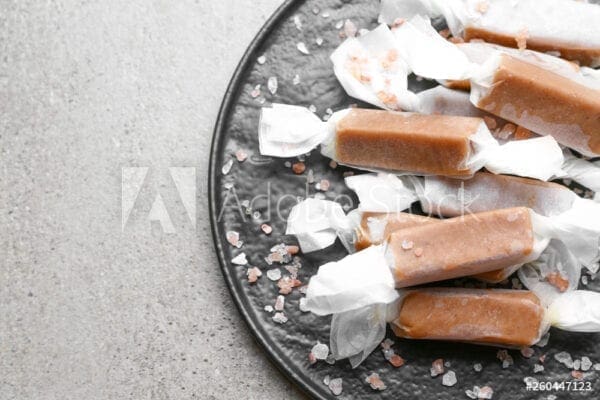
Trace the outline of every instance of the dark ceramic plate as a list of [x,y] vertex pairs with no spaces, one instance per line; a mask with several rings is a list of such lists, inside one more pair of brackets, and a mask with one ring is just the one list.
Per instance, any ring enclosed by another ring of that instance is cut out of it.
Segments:
[[[329,200],[345,194],[343,201],[350,205],[356,199],[343,183],[344,168],[331,168],[328,161],[316,151],[305,160],[307,169],[303,175],[295,175],[289,167],[290,160],[264,158],[258,154],[257,127],[262,97],[267,103],[276,102],[316,107],[317,115],[323,116],[328,108],[338,110],[358,102],[345,94],[332,72],[329,56],[341,41],[338,21],[350,19],[360,28],[372,29],[376,24],[378,0],[312,0],[308,1],[287,1],[270,19],[251,44],[234,75],[224,99],[214,133],[210,171],[210,211],[215,244],[223,273],[233,298],[251,331],[278,368],[308,394],[317,399],[335,398],[323,382],[325,377],[343,378],[343,391],[339,398],[362,398],[375,395],[387,399],[438,398],[466,398],[465,390],[489,384],[494,390],[494,399],[521,399],[546,398],[551,394],[564,398],[599,398],[600,382],[595,371],[585,378],[591,383],[592,391],[580,392],[547,391],[541,392],[527,391],[523,378],[531,375],[541,382],[572,381],[571,370],[554,360],[554,353],[567,350],[575,359],[586,355],[595,363],[600,362],[599,334],[571,334],[553,330],[548,345],[542,348],[535,347],[535,355],[528,360],[517,351],[510,351],[515,364],[503,369],[495,348],[463,344],[399,340],[388,331],[388,337],[396,342],[394,349],[407,361],[403,367],[395,368],[388,363],[379,349],[354,370],[347,361],[338,361],[333,366],[323,361],[310,365],[307,355],[316,342],[329,343],[329,319],[301,312],[299,308],[300,293],[297,288],[286,297],[284,313],[289,320],[282,325],[272,321],[273,314],[265,311],[265,306],[274,304],[278,294],[277,284],[266,277],[266,270],[278,266],[284,276],[288,274],[283,265],[268,266],[264,259],[272,246],[282,242],[293,244],[294,238],[284,236],[286,217],[297,198],[318,193],[314,184],[307,184],[307,171],[312,170],[317,180],[328,179],[332,187],[323,195]],[[345,254],[343,247],[338,243],[329,249],[300,258],[302,266],[297,277],[305,284],[323,262],[342,258]],[[442,386],[441,377],[432,378],[429,371],[432,361],[443,357],[459,381],[452,387]],[[246,275],[247,266],[235,266],[230,260],[243,251],[251,266],[258,266],[264,274],[255,284],[249,284]],[[381,392],[374,392],[364,380],[372,372],[378,372],[388,388]],[[227,231],[237,231],[244,243],[239,250],[226,241]],[[543,373],[534,374],[533,369],[542,353],[547,355]],[[432,86],[429,82],[412,79],[410,85],[416,91]],[[273,76],[279,80],[275,96],[268,91],[267,80]],[[248,152],[249,158],[240,164],[233,155],[239,149]],[[311,53],[305,56],[297,48],[297,42],[304,42]],[[259,227],[267,222],[274,230],[266,236]],[[222,166],[233,159],[232,171],[223,175]],[[256,98],[250,93],[260,83],[262,93]],[[292,80],[297,73],[302,83],[294,85]],[[484,367],[480,373],[473,369],[477,362]],[[301,30],[296,27],[294,15],[302,22]],[[256,61],[264,53],[267,62],[261,64]],[[321,47],[315,41],[317,37],[324,38]],[[252,210],[248,212],[245,201],[250,201]]]

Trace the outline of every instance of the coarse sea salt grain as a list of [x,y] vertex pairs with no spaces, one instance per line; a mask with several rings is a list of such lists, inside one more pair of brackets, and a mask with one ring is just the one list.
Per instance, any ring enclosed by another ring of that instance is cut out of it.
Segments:
[[301,79],[299,75],[300,74],[295,74],[295,75],[292,81],[293,85],[297,85],[301,83]]
[[442,380],[442,384],[445,386],[454,386],[457,382],[457,380],[456,375],[454,371],[449,371],[443,375]]
[[285,302],[285,297],[281,295],[279,295],[276,300],[274,308],[277,311],[283,311]]
[[319,46],[323,46],[322,45],[324,41],[322,37],[318,37],[315,39],[315,43]]
[[226,240],[233,246],[240,249],[243,244],[243,242],[239,240],[239,233],[235,231],[227,231],[226,234]]
[[493,395],[493,391],[491,387],[487,386],[482,386],[484,387],[478,388],[478,399],[487,400],[488,400],[492,399]]
[[373,372],[368,376],[366,377],[365,382],[368,383],[373,390],[377,390],[381,391],[387,388],[385,384],[381,379],[378,373]]
[[435,377],[444,373],[444,363],[443,359],[437,359],[432,362],[432,365],[430,369],[430,373],[432,377]]
[[263,65],[261,64],[265,64],[266,60],[266,57],[263,53],[263,55],[259,56],[257,59],[258,64]]
[[268,78],[268,80],[267,85],[268,89],[272,95],[275,95],[278,89],[278,81],[277,77],[273,76],[272,76]]
[[535,373],[539,373],[544,371],[544,366],[539,364],[534,364],[533,371]]
[[247,275],[249,283],[255,283],[262,275],[262,273],[260,269],[256,267],[252,267],[247,270]]
[[267,278],[272,281],[278,281],[280,278],[281,280],[282,273],[281,275],[281,270],[277,268],[275,268],[267,271]]
[[581,370],[583,371],[587,371],[591,368],[593,364],[591,360],[587,356],[583,356],[581,359]]
[[329,347],[325,344],[319,342],[311,348],[311,352],[315,357],[318,360],[325,360],[329,354]]
[[293,18],[294,23],[296,28],[300,31],[302,30],[302,23],[300,17],[297,15],[296,14]]
[[310,54],[310,53],[305,43],[303,42],[298,42],[296,46],[298,50],[299,51],[303,54],[307,55]]
[[554,355],[555,360],[569,368],[573,368],[574,362],[571,356],[568,352],[563,351],[558,353]]
[[273,321],[277,323],[282,324],[286,323],[288,320],[288,319],[282,312],[278,312],[273,315]]
[[222,170],[221,171],[223,175],[227,175],[231,170],[233,164],[233,160],[231,159],[230,159],[222,166]]
[[271,305],[267,305],[264,307],[264,311],[269,312],[267,313],[271,313],[275,310],[274,309]]
[[299,308],[301,312],[307,312],[311,311],[307,308],[307,301],[305,297],[301,297],[299,301]]
[[248,261],[247,260],[246,254],[242,252],[238,255],[234,257],[231,261],[234,264],[244,266],[242,265],[247,265]]
[[478,363],[475,363],[473,367],[476,372],[481,372],[483,368],[482,364]]
[[336,379],[331,379],[328,386],[331,392],[336,396],[337,396],[341,394],[343,390],[343,382],[342,378],[334,378]]

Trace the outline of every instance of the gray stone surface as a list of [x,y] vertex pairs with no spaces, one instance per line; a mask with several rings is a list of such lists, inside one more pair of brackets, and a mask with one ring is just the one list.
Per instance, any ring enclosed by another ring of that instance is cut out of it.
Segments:
[[[301,394],[272,366],[250,336],[227,291],[214,254],[207,214],[206,182],[210,141],[218,108],[230,76],[251,38],[282,0],[193,0],[65,1],[7,0],[0,2],[0,137],[1,164],[0,209],[1,237],[0,262],[0,399],[177,399],[182,398],[225,399],[235,398],[258,399],[302,398]],[[168,235],[134,212],[124,228],[121,224],[121,169],[134,166],[151,168],[136,207],[142,209],[160,192],[177,232]],[[197,182],[197,223],[194,230],[169,178],[168,167],[195,167]]]

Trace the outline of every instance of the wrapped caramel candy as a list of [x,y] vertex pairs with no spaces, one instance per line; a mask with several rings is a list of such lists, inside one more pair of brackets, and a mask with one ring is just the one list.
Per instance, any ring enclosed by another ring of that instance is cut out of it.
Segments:
[[[600,293],[579,290],[563,293],[540,293],[531,291],[496,289],[428,288],[395,291],[392,286],[377,289],[367,287],[343,298],[331,298],[325,291],[326,289],[310,281],[307,293],[307,308],[318,315],[333,315],[331,324],[330,347],[336,359],[349,358],[353,367],[358,366],[379,344],[385,336],[386,324],[390,323],[394,333],[401,338],[454,341],[517,348],[536,344],[551,327],[574,332],[600,332]],[[344,281],[345,277],[341,276],[337,280]]]
[[409,207],[411,189],[416,194],[424,211],[429,214],[448,217],[459,216],[510,207],[528,207],[537,215],[541,216],[555,232],[554,237],[563,241],[569,249],[586,267],[596,263],[599,257],[600,229],[600,204],[592,200],[581,198],[567,188],[561,185],[523,178],[483,173],[476,173],[473,178],[466,180],[455,180],[431,176],[422,178],[410,177],[399,177],[388,174],[370,174],[358,175],[346,178],[346,184],[357,193],[361,208],[372,211],[398,210],[403,206]]
[[321,153],[341,164],[368,170],[393,171],[397,173],[434,174],[458,177],[467,177],[483,167],[495,173],[508,173],[546,180],[564,174],[561,168],[564,161],[562,150],[551,137],[537,138],[501,144],[492,136],[482,118],[441,115],[427,115],[366,109],[352,109],[337,111],[327,122],[323,122],[306,108],[286,105],[275,104],[269,108],[263,108],[259,125],[259,144],[261,154],[282,157],[303,155],[321,144]]
[[391,25],[400,18],[410,18],[415,15],[434,17],[444,16],[453,35],[466,41],[477,39],[521,49],[528,48],[544,52],[549,52],[569,60],[577,61],[583,65],[600,66],[600,34],[597,29],[600,19],[600,6],[582,1],[558,0],[519,0],[515,1],[497,0],[382,0],[379,20]]

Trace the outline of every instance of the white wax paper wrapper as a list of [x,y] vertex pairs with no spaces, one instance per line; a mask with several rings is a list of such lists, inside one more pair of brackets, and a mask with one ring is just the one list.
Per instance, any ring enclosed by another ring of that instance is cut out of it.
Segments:
[[330,336],[330,345],[331,351],[336,360],[348,358],[353,368],[357,367],[383,340],[385,337],[387,323],[395,318],[398,312],[398,304],[400,300],[398,299],[388,304],[375,304],[359,309],[333,315],[331,323]]
[[568,249],[565,244],[557,240],[551,240],[551,242],[538,259],[521,267],[518,271],[518,275],[524,286],[538,295],[540,299],[545,300],[547,305],[562,292],[558,288],[547,281],[545,278],[552,274],[558,274],[568,281],[567,291],[574,290],[577,288],[581,274],[581,264]]
[[577,290],[561,294],[552,301],[547,311],[547,317],[551,325],[560,329],[576,332],[600,332],[600,293],[581,290]]
[[600,193],[600,166],[588,161],[576,157],[566,150],[565,155],[565,163],[563,164],[563,168],[569,177],[580,184],[597,193]]
[[400,212],[409,208],[412,204],[418,200],[416,193],[401,179],[392,174],[366,174],[356,175],[345,178],[345,182],[348,187],[357,193],[359,200],[359,210],[374,212]]
[[376,304],[388,304],[399,298],[395,288],[395,281],[388,262],[385,258],[385,250],[384,245],[377,245],[347,256],[340,261],[327,263],[320,267],[317,274],[310,279],[306,295],[306,308],[317,315],[336,314],[358,309]]
[[[454,36],[462,36],[465,27],[472,27],[502,35],[521,36],[524,31],[530,39],[539,42],[561,44],[568,48],[600,49],[600,35],[596,28],[600,19],[600,7],[584,2],[557,0],[520,0],[516,1],[494,0],[382,0],[380,11],[379,21],[392,25],[397,18],[409,19],[416,15],[432,17],[444,16]],[[598,58],[591,64],[596,67],[600,62]]]
[[340,83],[349,95],[367,102],[381,108],[396,110],[400,109],[411,110],[415,108],[416,96],[407,89],[407,77],[410,73],[407,65],[399,56],[398,46],[392,33],[387,26],[381,25],[377,28],[361,36],[346,39],[331,55],[335,75]]
[[307,253],[323,249],[330,246],[335,242],[338,231],[348,230],[352,229],[352,222],[346,215],[340,204],[332,201],[310,198],[308,198],[293,207],[288,217],[287,223],[286,234],[291,235],[295,235],[303,252]]

